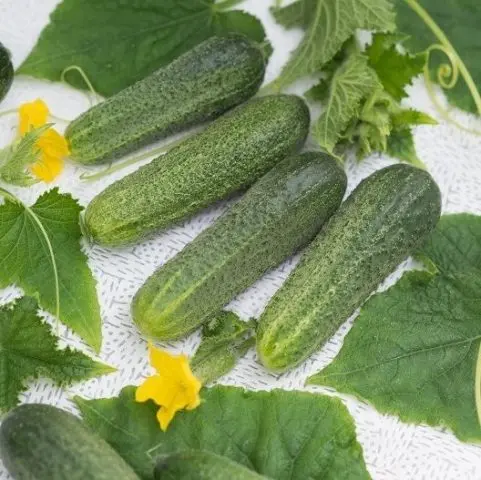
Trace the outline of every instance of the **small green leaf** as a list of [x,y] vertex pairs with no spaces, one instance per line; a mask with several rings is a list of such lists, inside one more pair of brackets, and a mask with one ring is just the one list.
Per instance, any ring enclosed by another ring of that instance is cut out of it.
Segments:
[[474,389],[476,364],[481,335],[481,217],[467,214],[444,216],[426,246],[418,253],[432,265],[429,271],[417,271],[406,273],[398,283],[386,292],[375,295],[362,309],[337,358],[328,367],[309,379],[309,383],[334,387],[341,392],[353,394],[372,403],[380,412],[398,415],[403,420],[412,423],[448,427],[462,440],[481,442],[481,429],[477,418]]
[[408,128],[412,126],[421,125],[436,125],[439,123],[437,121],[425,113],[410,109],[406,110],[403,110],[397,113],[392,116],[392,120],[393,128],[397,129],[401,129]]
[[[42,308],[55,315],[57,308],[57,290],[51,252],[53,252],[59,282],[60,304],[60,320],[80,336],[98,352],[101,345],[101,329],[100,308],[97,298],[95,281],[87,265],[87,257],[82,253],[80,245],[81,234],[79,219],[81,208],[69,194],[59,194],[58,189],[54,189],[41,196],[33,206],[28,208],[8,197],[0,209],[0,288],[14,284],[23,289],[27,295],[37,297]],[[50,245],[46,241],[45,234],[47,234]]]
[[135,388],[129,387],[123,390],[118,398],[98,400],[75,399],[87,425],[109,443],[133,468],[143,480],[151,480],[153,476],[152,462],[160,455],[193,448],[209,451],[229,458],[261,474],[277,480],[332,480],[347,479],[366,480],[370,478],[362,456],[362,450],[356,439],[354,424],[347,410],[338,399],[309,393],[274,390],[270,392],[256,392],[230,387],[217,387],[201,390],[202,403],[199,408],[179,414],[165,433],[161,431],[155,418],[157,407],[152,403],[135,403]]
[[425,169],[424,163],[419,158],[415,146],[413,134],[410,129],[402,129],[400,130],[394,130],[388,138],[387,147],[387,152],[390,156],[419,167]]
[[376,72],[378,77],[385,89],[395,100],[400,101],[407,96],[406,87],[412,83],[413,78],[422,73],[427,60],[427,54],[423,53],[415,55],[405,54],[400,53],[397,49],[396,44],[400,37],[399,35],[381,34],[375,34],[372,45],[367,48],[366,53],[369,59],[369,64]]
[[303,39],[284,68],[280,76],[274,83],[277,89],[281,90],[304,76],[320,72],[323,68],[336,54],[347,40],[353,36],[357,29],[392,31],[395,27],[394,7],[389,0],[299,0],[292,5],[286,7],[276,8],[272,10],[276,19],[287,27],[302,26],[307,31]]
[[26,390],[26,380],[42,377],[48,377],[61,386],[113,372],[113,368],[96,362],[82,353],[68,348],[59,351],[57,344],[58,339],[53,335],[49,326],[37,316],[38,304],[33,298],[25,297],[12,304],[0,307],[0,386],[0,411],[5,412],[18,404],[18,398],[20,393]]
[[41,151],[36,146],[36,142],[43,133],[51,127],[51,123],[34,129],[27,133],[20,139],[4,149],[0,151],[0,179],[7,183],[19,186],[29,186],[39,181],[28,172],[27,168],[39,160]]
[[351,122],[360,115],[362,101],[380,85],[375,73],[367,64],[367,58],[360,54],[350,55],[346,62],[337,70],[333,77],[330,88],[329,97],[322,115],[314,126],[313,133],[320,146],[331,154]]
[[[87,2],[80,0],[63,0],[51,14],[50,23],[42,32],[36,46],[16,72],[59,82],[62,72],[68,67],[74,65],[81,67],[91,81],[96,91],[106,96],[110,96],[150,74],[208,38],[234,31],[243,34],[260,43],[265,42],[265,32],[260,21],[247,13],[239,11],[226,11],[212,0],[138,0],[134,2],[115,0],[98,0]],[[86,88],[83,80],[75,74],[67,74],[68,81],[78,88]]]
[[191,361],[191,365],[194,375],[201,380],[203,384],[211,383],[224,375],[234,368],[237,362],[255,342],[252,336],[255,329],[255,322],[251,321],[247,322],[242,321],[235,313],[224,311],[217,315],[213,321],[203,327],[202,341]]

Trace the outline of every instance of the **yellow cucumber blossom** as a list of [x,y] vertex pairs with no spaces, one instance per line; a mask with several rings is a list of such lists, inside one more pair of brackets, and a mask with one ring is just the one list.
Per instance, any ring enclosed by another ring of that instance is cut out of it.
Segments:
[[193,374],[186,355],[172,355],[167,352],[160,350],[149,344],[150,363],[157,370],[157,374],[146,379],[143,384],[138,387],[136,391],[136,402],[144,402],[150,400],[154,401],[160,408],[157,414],[157,418],[162,430],[166,431],[170,423],[178,411],[183,410],[190,410],[194,409],[200,405],[200,398],[199,394],[202,384]]
[[[46,182],[50,182],[56,178],[62,171],[64,167],[64,160],[69,154],[69,150],[67,142],[64,137],[52,128],[48,128],[45,132],[42,133],[34,145],[38,150],[40,155],[38,160],[30,166],[31,173],[37,178]],[[19,107],[19,133],[21,137],[25,136],[30,131],[46,125],[50,113],[48,107],[40,98],[32,102],[23,104]]]

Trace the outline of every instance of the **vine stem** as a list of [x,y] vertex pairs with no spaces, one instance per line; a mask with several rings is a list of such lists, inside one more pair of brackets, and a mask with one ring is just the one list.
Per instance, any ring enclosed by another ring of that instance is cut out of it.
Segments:
[[426,10],[419,4],[417,0],[405,0],[412,10],[417,14],[436,37],[444,48],[443,51],[451,53],[448,54],[449,58],[454,60],[453,64],[459,71],[469,90],[476,105],[479,115],[481,115],[481,96],[471,75],[465,64],[445,34],[432,18]]
[[0,188],[0,195],[14,203],[21,206],[33,220],[42,234],[47,245],[51,261],[54,277],[56,300],[56,310],[55,314],[57,321],[60,319],[60,294],[58,270],[52,244],[45,228],[38,217],[31,208],[26,205],[17,197],[8,191],[1,187]]

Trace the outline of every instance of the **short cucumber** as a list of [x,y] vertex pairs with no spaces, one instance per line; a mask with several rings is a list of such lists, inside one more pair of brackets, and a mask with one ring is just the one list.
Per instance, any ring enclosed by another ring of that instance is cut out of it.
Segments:
[[10,53],[2,43],[0,43],[0,102],[5,97],[9,90],[13,81],[14,75],[14,71],[11,59]]
[[267,477],[260,475],[244,466],[225,457],[210,452],[197,450],[190,450],[174,453],[169,455],[163,456],[157,461],[154,474],[154,480],[267,480]]
[[297,267],[269,304],[260,319],[257,337],[258,356],[266,367],[275,371],[284,371],[297,365],[320,347],[337,329],[367,298],[373,291],[399,264],[422,244],[438,222],[441,209],[441,200],[439,188],[427,172],[405,164],[399,164],[380,170],[363,181],[340,208],[306,251]]
[[80,163],[93,164],[111,160],[193,125],[215,118],[227,110],[246,101],[255,94],[263,81],[265,70],[265,59],[259,45],[238,34],[231,34],[224,37],[213,37],[200,44],[168,65],[89,110],[71,123],[66,130],[66,137],[70,147],[72,158]]
[[139,478],[125,462],[104,440],[86,428],[82,422],[71,414],[52,406],[37,404],[27,404],[15,408],[4,418],[0,428],[0,456],[10,474],[17,480],[110,480],[114,479],[131,480],[139,480]]
[[216,201],[247,188],[282,159],[301,148],[308,133],[309,125],[309,111],[303,100],[297,96],[277,95],[254,99],[226,114],[197,135],[190,138],[164,155],[110,186],[91,201],[85,213],[85,230],[92,240],[103,245],[114,246],[140,241],[155,231],[168,227],[183,219],[187,218]]
[[230,211],[202,233],[181,252],[156,272],[135,295],[132,309],[134,320],[142,332],[148,336],[164,340],[179,338],[187,334],[205,322],[238,294],[251,285],[269,269],[275,267],[298,249],[311,241],[323,224],[338,208],[345,192],[347,180],[344,172],[334,159],[322,153],[307,153],[286,159],[260,179]]

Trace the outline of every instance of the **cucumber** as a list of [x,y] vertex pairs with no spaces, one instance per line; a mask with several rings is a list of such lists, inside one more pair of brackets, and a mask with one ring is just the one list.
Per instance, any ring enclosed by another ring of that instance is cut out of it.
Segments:
[[5,97],[9,90],[13,81],[14,75],[14,71],[11,59],[10,53],[2,43],[0,43],[0,102]]
[[371,293],[399,264],[422,244],[440,219],[441,201],[439,188],[427,172],[405,164],[399,164],[380,170],[363,181],[340,208],[306,251],[297,267],[269,304],[260,319],[257,335],[257,349],[260,360],[270,370],[281,372],[297,365],[318,349],[367,298]]
[[164,340],[175,339],[184,336],[208,320],[236,295],[251,285],[269,269],[275,267],[298,249],[310,242],[324,223],[338,208],[345,192],[347,180],[344,172],[334,159],[322,153],[307,153],[286,159],[268,173],[247,192],[245,196],[211,227],[203,232],[181,252],[150,277],[134,298],[132,309],[133,318],[142,333],[148,336]]
[[84,225],[86,233],[94,241],[102,245],[117,246],[140,241],[156,231],[173,225],[180,220],[191,216],[203,208],[236,192],[246,189],[282,159],[301,148],[308,133],[309,125],[309,111],[303,100],[297,96],[279,95],[254,99],[224,115],[199,134],[190,138],[164,155],[110,186],[91,201],[85,212]]
[[175,453],[161,457],[157,461],[154,473],[154,480],[258,480],[267,479],[267,477],[260,475],[244,466],[225,457],[210,452],[197,450],[190,450]]
[[53,406],[37,404],[26,404],[13,409],[3,420],[0,430],[0,455],[9,473],[17,480],[110,480],[115,479],[132,480],[140,479],[118,454],[101,438],[87,429],[81,421],[74,416]]
[[265,59],[260,46],[241,35],[231,34],[224,37],[212,37],[178,58],[170,64],[92,108],[71,123],[66,130],[66,138],[69,143],[72,159],[84,164],[96,164],[117,158],[188,127],[217,117],[229,109],[244,102],[254,95],[262,83],[265,72]]

